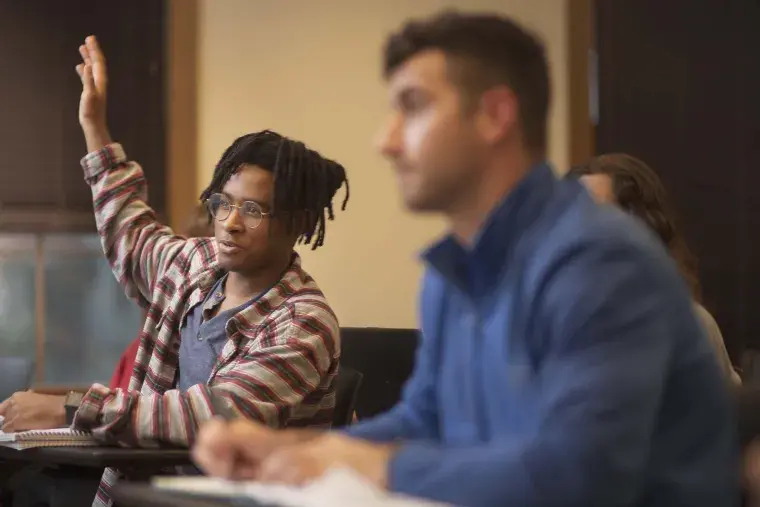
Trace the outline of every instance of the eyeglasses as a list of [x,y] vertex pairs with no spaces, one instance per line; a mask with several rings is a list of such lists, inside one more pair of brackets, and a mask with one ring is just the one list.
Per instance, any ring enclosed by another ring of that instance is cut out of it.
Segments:
[[230,202],[229,198],[222,194],[217,193],[210,196],[206,201],[206,205],[213,218],[219,221],[225,221],[230,215],[233,208],[237,208],[244,224],[247,228],[254,229],[259,226],[264,217],[271,216],[271,213],[264,212],[259,204],[253,201],[245,201],[240,205],[236,205]]

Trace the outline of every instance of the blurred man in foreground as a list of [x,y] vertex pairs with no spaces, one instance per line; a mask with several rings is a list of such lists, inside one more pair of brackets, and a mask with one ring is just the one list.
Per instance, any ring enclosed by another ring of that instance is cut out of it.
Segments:
[[380,150],[393,163],[404,203],[414,212],[444,214],[451,233],[425,253],[426,273],[421,296],[422,339],[414,373],[399,404],[387,414],[352,427],[346,433],[280,432],[252,423],[208,423],[195,449],[196,461],[212,475],[301,484],[336,466],[349,467],[382,488],[465,506],[696,506],[733,505],[736,500],[737,462],[731,409],[721,372],[693,311],[689,292],[663,246],[624,213],[596,205],[577,181],[559,181],[545,161],[550,88],[545,50],[536,38],[506,17],[449,13],[407,24],[387,41],[383,66],[390,90],[391,113],[380,140]]

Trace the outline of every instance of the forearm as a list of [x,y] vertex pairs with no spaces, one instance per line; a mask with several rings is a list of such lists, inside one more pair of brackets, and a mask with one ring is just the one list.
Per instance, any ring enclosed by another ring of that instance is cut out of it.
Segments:
[[364,440],[380,443],[385,443],[400,440],[423,440],[432,438],[424,424],[419,423],[408,413],[405,406],[399,405],[389,412],[348,427],[343,430],[347,435]]
[[[149,447],[157,443],[188,447],[194,442],[198,426],[216,415],[214,407],[220,403],[234,406],[233,395],[205,386],[196,386],[183,393],[177,390],[171,390],[159,395],[142,395],[135,391],[128,392],[121,389],[110,389],[101,385],[95,385],[86,394],[74,418],[73,427],[77,429],[91,431],[96,438],[104,442],[115,443],[131,447]],[[222,402],[211,403],[214,397],[226,398]]]
[[523,467],[511,467],[508,461],[506,451],[495,452],[492,446],[451,450],[422,443],[407,443],[397,450],[389,465],[388,472],[388,487],[391,491],[429,499],[455,505],[467,505],[473,507],[499,507],[507,504],[518,505],[522,507],[533,507],[536,502],[524,503],[524,495],[512,490],[515,486],[523,490],[531,488],[532,480]]
[[[136,391],[125,391],[121,389],[110,389],[101,385],[94,385],[84,397],[74,419],[74,428],[92,431],[96,438],[106,442],[113,442],[134,447],[143,447],[161,443],[187,447],[194,443],[199,425],[214,417],[251,419],[273,428],[283,428],[283,414],[287,414],[303,401],[303,396],[293,391],[282,399],[274,401],[268,396],[262,397],[256,386],[240,384],[235,378],[228,377],[214,385],[198,384],[183,392],[173,389],[160,394],[144,395]],[[317,431],[300,429],[287,431],[287,438],[297,442],[308,440],[322,433]],[[263,392],[286,392],[287,388],[283,385],[270,384]]]
[[633,487],[645,474],[656,412],[661,402],[662,379],[667,365],[667,338],[656,331],[659,323],[654,323],[653,328],[634,328],[628,336],[621,330],[607,336],[590,330],[585,335],[594,346],[573,349],[544,359],[541,395],[545,405],[538,423],[541,427],[534,435],[529,432],[512,437],[508,434],[501,434],[483,445],[473,447],[439,446],[429,442],[406,442],[392,462],[389,471],[390,488],[398,492],[425,497],[458,505],[481,507],[516,505],[523,507],[613,507],[628,504]]
[[[176,254],[180,252],[186,243],[184,239],[174,235],[170,228],[157,222],[154,211],[147,204],[147,186],[142,169],[136,162],[128,161],[120,144],[108,144],[97,151],[89,153],[82,161],[85,178],[92,190],[96,223],[106,256],[117,278],[130,296],[143,303],[151,300],[153,284],[159,278]],[[108,139],[99,135],[92,143],[98,144]]]
[[442,447],[429,443],[414,442],[403,445],[391,460],[388,471],[388,488],[395,492],[427,498],[455,505],[467,505],[473,507],[500,507],[507,504],[525,507],[614,507],[628,504],[631,485],[637,483],[644,471],[641,467],[630,468],[624,456],[605,448],[592,446],[585,438],[576,439],[575,433],[570,431],[576,441],[572,443],[565,432],[556,432],[533,439],[510,440],[506,439],[472,447]]
[[113,142],[107,128],[108,127],[96,125],[83,125],[82,128],[86,143],[88,153],[96,152],[107,146]]
[[[308,314],[310,306],[283,309],[279,318],[274,318],[268,329],[272,334],[267,341],[283,343],[252,352],[244,352],[246,360],[240,359],[216,372],[210,384],[197,384],[184,391],[175,389],[148,395],[94,385],[86,395],[75,420],[75,427],[93,431],[97,437],[133,446],[143,446],[155,442],[186,446],[193,443],[199,425],[218,414],[227,418],[247,418],[274,428],[280,428],[294,415],[306,418],[324,408],[318,403],[305,402],[330,376],[337,366],[335,352],[336,320],[321,334],[313,333],[321,321],[323,327],[328,320],[314,309],[314,315]],[[156,378],[146,377],[145,383],[156,385]],[[304,432],[294,432],[302,438],[310,436]]]

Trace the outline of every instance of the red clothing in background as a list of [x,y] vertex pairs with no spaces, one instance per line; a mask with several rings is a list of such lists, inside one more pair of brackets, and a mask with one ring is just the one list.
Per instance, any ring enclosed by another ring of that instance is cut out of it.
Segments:
[[128,388],[140,342],[139,337],[130,344],[121,357],[112,376],[109,386],[111,389],[120,388],[126,391]]

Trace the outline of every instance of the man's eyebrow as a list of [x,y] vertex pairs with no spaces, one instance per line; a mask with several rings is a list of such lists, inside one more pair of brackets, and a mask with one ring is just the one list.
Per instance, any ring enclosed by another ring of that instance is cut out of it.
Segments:
[[258,200],[254,198],[246,197],[241,198],[239,199],[234,197],[226,192],[221,192],[221,194],[228,198],[228,199],[232,201],[245,202],[249,202],[247,201],[253,202],[263,207],[268,207],[269,205]]

